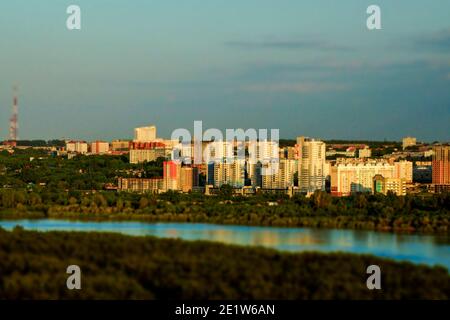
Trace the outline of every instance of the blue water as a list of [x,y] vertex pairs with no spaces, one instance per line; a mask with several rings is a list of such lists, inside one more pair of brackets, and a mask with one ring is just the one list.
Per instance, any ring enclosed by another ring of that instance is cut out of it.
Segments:
[[19,225],[29,230],[46,231],[86,231],[113,232],[136,236],[145,236],[149,235],[162,238],[178,238],[186,240],[205,240],[239,245],[262,246],[290,252],[316,251],[323,252],[344,252],[362,254],[368,254],[400,260],[431,265],[443,265],[450,271],[450,236],[396,234],[371,231],[365,231],[330,229],[297,228],[258,227],[188,223],[156,223],[134,222],[86,222],[67,220],[28,220],[0,221],[0,227],[9,230]]

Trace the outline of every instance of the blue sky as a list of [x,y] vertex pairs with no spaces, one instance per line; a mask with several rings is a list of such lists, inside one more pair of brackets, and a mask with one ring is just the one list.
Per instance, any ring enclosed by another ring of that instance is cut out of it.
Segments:
[[[54,138],[109,139],[132,137],[132,127],[150,124],[157,124],[159,135],[168,137],[175,128],[193,128],[193,120],[203,120],[203,128],[279,128],[281,138],[292,138],[303,135],[327,139],[399,139],[403,136],[413,135],[424,141],[450,140],[450,0],[400,0],[396,1],[334,0],[303,1],[299,0],[186,0],[182,1],[142,0],[123,1],[107,0],[17,0],[0,2],[0,139],[6,138],[11,105],[11,89],[14,82],[20,83],[19,139]],[[66,7],[74,3],[81,7],[82,30],[69,32],[66,27]],[[382,30],[368,31],[366,27],[366,8],[372,4],[380,5],[382,12]]]

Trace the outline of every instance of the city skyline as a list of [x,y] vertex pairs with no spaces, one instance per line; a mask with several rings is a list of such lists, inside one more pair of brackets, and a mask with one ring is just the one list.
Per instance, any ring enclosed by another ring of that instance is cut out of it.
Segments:
[[450,3],[437,1],[429,4],[422,1],[377,2],[382,11],[382,30],[368,31],[365,24],[368,1],[347,1],[338,5],[330,1],[307,3],[295,1],[249,1],[232,6],[219,0],[206,3],[194,0],[175,6],[160,1],[124,3],[117,1],[94,2],[77,1],[82,13],[82,30],[69,32],[65,27],[67,2],[51,3],[8,2],[0,4],[0,29],[7,39],[0,44],[2,71],[0,75],[0,139],[7,139],[12,100],[12,87],[17,82],[19,86],[19,139],[46,139],[69,138],[91,140],[109,140],[132,137],[132,128],[151,123],[157,124],[161,137],[168,137],[175,128],[191,129],[194,120],[202,120],[207,128],[276,128],[280,129],[280,138],[293,139],[302,134],[323,139],[380,140],[398,140],[411,134],[421,141],[449,141],[450,105],[450,26],[447,13],[450,9]]

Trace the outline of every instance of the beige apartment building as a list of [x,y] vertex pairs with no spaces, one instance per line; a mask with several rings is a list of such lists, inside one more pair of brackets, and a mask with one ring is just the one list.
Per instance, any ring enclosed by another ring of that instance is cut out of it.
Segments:
[[141,178],[119,178],[118,183],[118,191],[136,192],[141,193],[149,192],[156,193],[163,189],[163,178],[153,178],[149,179]]
[[376,175],[380,175],[385,178],[395,178],[395,168],[394,164],[391,164],[386,161],[355,161],[352,159],[347,159],[336,163],[335,165],[331,167],[331,191],[333,195],[340,196],[346,196],[353,193],[364,192],[373,192],[373,179]]
[[105,154],[109,152],[110,150],[110,146],[108,142],[102,141],[95,141],[90,143],[90,152],[93,154]]
[[376,175],[373,179],[374,186],[373,187],[373,192],[376,193],[381,193],[385,195],[386,195],[391,192],[398,196],[402,196],[406,195],[406,184],[404,179],[398,178],[384,178],[384,177],[380,175]]
[[413,179],[413,162],[405,160],[401,160],[399,161],[394,163],[395,168],[395,172],[394,177],[396,178],[403,179],[407,183],[412,183]]
[[83,141],[70,141],[66,143],[66,151],[70,153],[71,152],[75,153],[86,154],[88,151],[88,146],[87,142]]

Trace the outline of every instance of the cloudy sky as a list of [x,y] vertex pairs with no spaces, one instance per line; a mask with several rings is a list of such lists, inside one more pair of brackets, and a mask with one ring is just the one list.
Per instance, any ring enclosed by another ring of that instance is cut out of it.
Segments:
[[[16,0],[0,2],[0,140],[7,137],[13,83],[18,82],[20,90],[19,139],[55,138],[108,139],[132,137],[132,127],[150,124],[157,125],[160,136],[168,137],[175,128],[193,128],[193,120],[203,120],[203,128],[279,128],[281,138],[293,138],[299,135],[328,139],[399,139],[403,136],[413,135],[424,141],[450,140],[450,0],[378,0],[374,1],[358,0],[126,0]],[[81,6],[81,31],[66,30],[66,9],[71,3]],[[375,3],[381,7],[382,30],[370,31],[366,29],[367,7]]]

